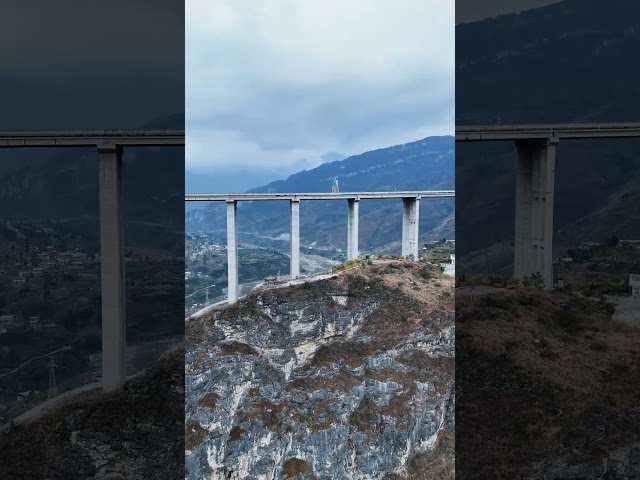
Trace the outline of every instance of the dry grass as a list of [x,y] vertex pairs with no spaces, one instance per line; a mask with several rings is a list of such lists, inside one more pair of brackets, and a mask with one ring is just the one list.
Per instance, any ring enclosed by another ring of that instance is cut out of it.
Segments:
[[234,426],[230,431],[229,440],[233,442],[233,441],[237,441],[240,440],[243,435],[246,431],[238,426]]
[[283,469],[284,473],[288,478],[292,478],[300,474],[306,474],[311,472],[311,469],[305,461],[298,458],[293,457],[285,461],[283,465]]
[[219,394],[213,392],[209,392],[199,399],[198,405],[213,410],[217,407],[217,402],[220,398]]
[[458,298],[456,310],[456,358],[457,416],[466,420],[457,424],[457,452],[464,460],[465,470],[497,478],[512,478],[518,473],[530,479],[541,474],[534,465],[538,460],[563,457],[573,462],[600,463],[607,453],[640,441],[640,432],[634,427],[639,421],[637,407],[640,402],[640,384],[637,380],[640,369],[640,331],[627,329],[620,331],[610,326],[609,314],[602,304],[567,295],[518,288],[493,290],[489,294]]
[[199,423],[195,422],[189,422],[185,427],[185,448],[188,450],[192,450],[196,448],[201,445],[206,435],[207,430],[202,427]]

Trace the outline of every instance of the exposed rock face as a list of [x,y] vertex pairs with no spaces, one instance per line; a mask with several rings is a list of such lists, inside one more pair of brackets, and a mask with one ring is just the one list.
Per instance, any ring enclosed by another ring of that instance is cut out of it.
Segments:
[[335,278],[300,286],[260,291],[204,320],[195,321],[187,326],[186,371],[186,478],[243,479],[307,478],[336,479],[421,478],[427,473],[453,479],[454,328],[453,324],[452,279],[443,278],[426,265],[401,262],[350,271]]

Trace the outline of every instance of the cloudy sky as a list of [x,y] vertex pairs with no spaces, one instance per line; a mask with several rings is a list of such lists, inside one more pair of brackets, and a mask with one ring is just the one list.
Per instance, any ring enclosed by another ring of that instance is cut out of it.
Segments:
[[246,187],[261,185],[274,178],[283,178],[296,171],[353,154],[436,135],[454,133],[454,93],[455,9],[452,0],[272,0],[265,2],[250,0],[186,0],[185,39],[186,91],[185,95],[187,140],[186,165],[190,172],[224,178],[236,175],[248,179],[247,172],[252,171],[255,178],[265,180]]

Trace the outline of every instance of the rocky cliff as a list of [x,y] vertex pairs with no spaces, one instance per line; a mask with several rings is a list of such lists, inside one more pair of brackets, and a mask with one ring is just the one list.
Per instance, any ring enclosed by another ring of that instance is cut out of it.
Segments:
[[453,279],[442,276],[439,270],[423,262],[391,262],[353,269],[325,280],[289,287],[258,290],[235,305],[214,312],[210,317],[191,321],[187,326],[186,369],[186,478],[243,479],[311,478],[324,479],[436,478],[453,478],[454,330]]

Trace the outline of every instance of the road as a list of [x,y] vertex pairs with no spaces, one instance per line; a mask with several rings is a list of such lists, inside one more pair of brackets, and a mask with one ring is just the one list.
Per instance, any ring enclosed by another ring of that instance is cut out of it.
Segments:
[[610,298],[609,296],[608,300],[616,305],[616,309],[612,317],[612,321],[618,321],[634,327],[640,328],[640,301],[629,298]]
[[188,295],[186,295],[186,298],[188,298],[194,295],[198,292],[215,286],[215,284],[213,284],[201,288],[195,291]]
[[17,367],[7,372],[0,374],[0,378],[9,375],[16,373],[17,371],[33,361],[40,358],[49,356],[62,351],[67,351],[71,350],[71,346],[66,346],[44,354],[42,354],[34,357],[24,362]]
[[[95,382],[90,384],[86,384],[67,391],[60,394],[35,406],[12,420],[15,425],[30,421],[36,420],[53,408],[62,405],[67,401],[80,395],[87,392],[102,393],[102,382]],[[158,360],[162,359],[184,346],[182,342],[170,345],[164,352],[159,355]],[[138,377],[146,373],[148,367],[136,373],[126,377],[127,381]],[[0,434],[6,431],[10,428],[10,423],[0,426]],[[147,342],[150,343],[159,343],[157,342]]]

